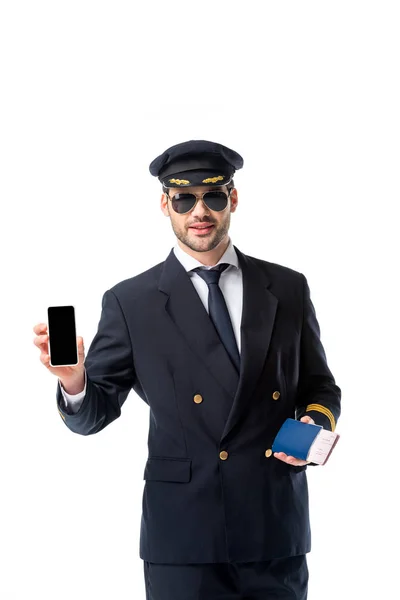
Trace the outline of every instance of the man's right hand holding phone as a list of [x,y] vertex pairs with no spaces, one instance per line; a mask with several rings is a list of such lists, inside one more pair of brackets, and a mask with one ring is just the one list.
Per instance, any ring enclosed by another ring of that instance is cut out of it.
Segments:
[[33,330],[36,336],[32,342],[41,350],[40,359],[43,365],[54,375],[59,378],[64,389],[69,394],[74,395],[83,391],[85,384],[85,372],[84,361],[85,358],[83,337],[77,337],[78,356],[79,364],[72,366],[65,366],[55,367],[50,365],[50,360],[48,342],[48,331],[46,323],[40,323],[34,326]]

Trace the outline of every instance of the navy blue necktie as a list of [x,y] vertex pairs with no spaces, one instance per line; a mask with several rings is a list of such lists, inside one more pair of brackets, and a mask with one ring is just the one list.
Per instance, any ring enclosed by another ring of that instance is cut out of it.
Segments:
[[209,289],[208,304],[210,318],[214,325],[220,338],[239,374],[240,370],[240,356],[227,306],[223,295],[219,285],[220,273],[231,265],[224,263],[210,269],[204,269],[200,267],[193,269],[207,284]]

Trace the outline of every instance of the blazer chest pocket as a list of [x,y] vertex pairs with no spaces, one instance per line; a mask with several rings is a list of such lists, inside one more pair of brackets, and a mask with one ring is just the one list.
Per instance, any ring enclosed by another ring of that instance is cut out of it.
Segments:
[[190,481],[191,477],[191,459],[185,458],[174,458],[152,457],[148,459],[146,464],[143,478],[148,481],[162,481],[186,483]]

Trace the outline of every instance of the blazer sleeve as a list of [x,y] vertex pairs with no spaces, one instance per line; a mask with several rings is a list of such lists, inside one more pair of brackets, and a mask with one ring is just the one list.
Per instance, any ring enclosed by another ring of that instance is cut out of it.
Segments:
[[58,380],[56,393],[57,407],[60,415],[66,425],[71,431],[83,435],[95,434],[103,429],[110,423],[120,416],[122,406],[136,381],[131,343],[125,318],[118,300],[113,291],[107,290],[104,294],[102,300],[102,310],[97,332],[91,343],[84,362],[86,373],[86,392],[79,410],[74,413],[66,407]]
[[306,415],[310,416],[316,424],[321,425],[326,429],[334,431],[341,412],[341,390],[336,384],[333,376],[328,366],[325,352],[320,339],[320,329],[313,304],[310,297],[310,291],[306,277],[303,274],[303,319],[301,337],[298,395],[296,403],[296,418],[300,419]]

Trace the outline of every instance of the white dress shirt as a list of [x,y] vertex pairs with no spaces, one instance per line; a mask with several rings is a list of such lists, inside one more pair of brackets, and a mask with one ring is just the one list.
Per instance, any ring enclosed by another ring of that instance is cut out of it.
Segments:
[[[243,296],[243,286],[242,273],[237,256],[231,240],[225,252],[217,264],[224,263],[229,263],[231,266],[225,269],[220,275],[219,285],[225,299],[232,324],[234,333],[240,354],[241,348],[241,338],[240,334],[242,314]],[[195,272],[191,270],[197,267],[201,267],[207,269],[214,268],[211,266],[206,266],[190,255],[185,252],[177,243],[174,247],[174,252],[176,257],[181,263],[187,272],[205,308],[208,313],[208,297],[209,291],[207,283]],[[78,412],[86,392],[86,369],[85,371],[85,385],[83,391],[75,395],[67,394],[60,383],[61,390],[66,406],[74,413]]]

